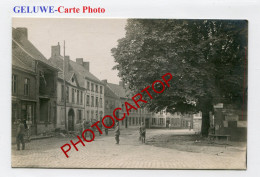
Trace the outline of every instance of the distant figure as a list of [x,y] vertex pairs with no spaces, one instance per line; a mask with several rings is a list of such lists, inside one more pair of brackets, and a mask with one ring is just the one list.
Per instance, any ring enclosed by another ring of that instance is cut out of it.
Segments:
[[146,129],[144,124],[142,121],[141,125],[139,133],[140,131],[140,135],[142,143],[145,143],[146,131]]
[[22,143],[22,150],[26,149],[25,148],[25,144],[24,137],[26,129],[25,126],[28,127],[23,123],[22,123],[20,119],[18,119],[17,132],[16,140],[17,146],[17,150],[20,150],[20,143]]
[[119,137],[120,133],[119,124],[120,123],[116,122],[116,126],[114,131],[115,135],[116,144],[119,144]]
[[169,124],[169,129],[171,129],[171,124]]
[[188,122],[189,132],[191,129],[191,124],[192,123]]

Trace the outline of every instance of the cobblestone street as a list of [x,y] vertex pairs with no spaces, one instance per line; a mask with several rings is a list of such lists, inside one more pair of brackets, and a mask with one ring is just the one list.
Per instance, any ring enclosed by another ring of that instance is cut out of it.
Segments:
[[[192,152],[194,147],[190,146],[190,150],[184,150],[172,148],[160,147],[152,145],[149,141],[153,136],[160,134],[167,134],[182,135],[193,134],[193,131],[184,130],[148,129],[147,132],[147,137],[148,143],[144,145],[138,139],[138,133],[137,128],[132,128],[134,129],[121,130],[120,145],[116,145],[112,131],[109,131],[109,136],[96,136],[95,141],[89,143],[85,143],[86,147],[79,144],[77,146],[80,151],[76,151],[72,146],[72,150],[68,153],[69,157],[68,159],[61,150],[60,147],[66,143],[69,143],[70,138],[54,138],[30,141],[32,142],[26,144],[26,150],[22,151],[16,151],[16,146],[12,144],[12,167],[33,167],[56,168],[137,168],[151,168],[156,169],[160,168],[165,169],[246,169],[246,147],[236,147],[228,148],[223,146],[219,147],[213,147],[209,148],[204,146],[200,146],[201,151]],[[212,153],[205,151],[205,149],[212,149]],[[74,144],[78,139],[73,139]]]

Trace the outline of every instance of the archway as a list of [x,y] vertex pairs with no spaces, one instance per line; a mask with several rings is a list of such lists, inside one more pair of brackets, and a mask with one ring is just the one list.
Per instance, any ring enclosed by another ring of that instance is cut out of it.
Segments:
[[72,109],[70,109],[68,113],[68,131],[74,131],[74,116],[75,118],[74,110]]

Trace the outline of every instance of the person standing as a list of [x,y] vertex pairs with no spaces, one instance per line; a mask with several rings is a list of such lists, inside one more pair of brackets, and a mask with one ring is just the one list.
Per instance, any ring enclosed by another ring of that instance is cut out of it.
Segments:
[[17,150],[20,150],[20,143],[22,143],[22,150],[26,149],[25,148],[25,143],[24,139],[25,131],[26,130],[25,127],[24,123],[22,123],[22,122],[19,118],[18,120],[17,133],[16,140],[17,146]]
[[120,123],[116,122],[116,126],[114,131],[115,135],[116,144],[119,144],[119,139],[120,133],[119,124]]
[[140,130],[140,134],[142,142],[143,143],[145,143],[146,132],[146,128],[143,122],[141,124]]

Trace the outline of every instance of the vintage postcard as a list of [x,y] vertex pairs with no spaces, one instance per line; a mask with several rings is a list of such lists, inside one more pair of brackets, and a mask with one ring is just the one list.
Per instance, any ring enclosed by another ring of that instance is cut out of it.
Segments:
[[12,116],[11,120],[12,142],[11,167],[45,168],[157,169],[247,169],[247,118],[248,60],[247,56],[248,46],[248,20],[216,20],[202,19],[198,20],[178,19],[98,19],[76,18],[12,18]]

